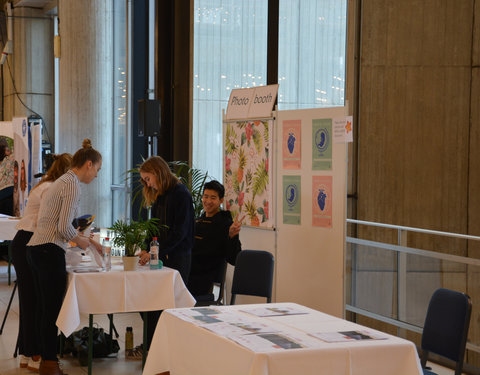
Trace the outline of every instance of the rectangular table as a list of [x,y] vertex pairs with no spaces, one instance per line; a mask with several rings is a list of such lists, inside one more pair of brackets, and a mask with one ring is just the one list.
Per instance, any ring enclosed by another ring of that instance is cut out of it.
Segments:
[[[253,349],[237,343],[234,339],[225,337],[223,333],[214,332],[201,326],[204,322],[192,322],[178,316],[193,309],[176,309],[164,311],[157,326],[144,369],[143,375],[151,375],[169,371],[171,375],[195,374],[200,375],[228,374],[233,375],[289,375],[294,374],[311,375],[370,375],[374,374],[397,375],[416,375],[423,374],[415,346],[412,342],[390,335],[292,303],[222,306],[219,310],[228,312],[244,326],[246,321],[254,323],[249,325],[252,331],[261,332],[252,326],[267,326],[263,331],[275,330],[276,334],[264,334],[263,337],[282,336],[292,338],[303,347],[292,349],[280,349],[285,342],[261,348]],[[364,340],[351,340],[347,342],[327,342],[312,336],[311,333],[333,333],[347,331],[366,331],[379,335],[384,339]],[[259,317],[243,311],[263,307],[272,307],[302,310],[307,314],[264,317]],[[246,340],[253,342],[254,337],[263,335],[247,332]],[[208,315],[207,320],[216,315]]]
[[[0,214],[0,241],[12,241],[17,232],[16,228],[15,228],[18,223],[20,218],[18,218],[2,214]],[[8,265],[7,269],[8,275],[8,285],[12,284],[11,283],[11,242],[8,245]]]
[[[69,272],[69,285],[59,314],[56,323],[59,328],[67,337],[80,326],[80,313],[90,314],[89,321],[91,325],[93,314],[107,314],[125,312],[152,311],[178,307],[189,307],[194,306],[195,300],[188,291],[178,271],[165,267],[159,270],[151,270],[146,267],[140,267],[135,271],[124,271],[119,259],[112,258],[112,270],[108,272],[95,272],[83,273]],[[88,373],[91,374],[91,361],[89,361]]]

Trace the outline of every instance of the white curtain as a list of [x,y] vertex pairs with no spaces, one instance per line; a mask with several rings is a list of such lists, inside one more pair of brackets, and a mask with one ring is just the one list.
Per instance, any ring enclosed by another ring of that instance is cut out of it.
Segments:
[[[266,85],[267,47],[267,16],[268,0],[194,0],[194,80],[193,103],[193,166],[208,171],[211,176],[222,181],[222,110],[226,108],[231,89]],[[283,110],[344,105],[346,14],[346,0],[279,0],[279,85],[278,108]]]

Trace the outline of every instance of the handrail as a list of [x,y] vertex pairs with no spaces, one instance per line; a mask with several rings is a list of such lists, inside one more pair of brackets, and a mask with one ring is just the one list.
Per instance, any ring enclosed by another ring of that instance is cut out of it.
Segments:
[[[358,307],[351,304],[345,303],[345,310],[354,313],[366,316],[376,320],[382,321],[397,327],[399,329],[404,329],[418,333],[422,333],[422,328],[411,324],[405,321],[406,313],[405,309],[406,289],[407,285],[406,280],[406,258],[407,254],[420,256],[474,266],[480,266],[480,259],[415,248],[407,247],[407,232],[414,232],[476,241],[480,241],[480,236],[478,236],[432,230],[389,224],[360,220],[350,219],[346,219],[346,223],[353,224],[364,225],[397,230],[398,234],[398,244],[396,245],[389,243],[380,242],[347,236],[346,241],[347,243],[370,247],[380,248],[384,250],[397,252],[397,286],[398,290],[397,295],[397,318],[393,318],[375,313]],[[480,346],[469,341],[466,348],[480,354]]]
[[355,224],[366,225],[381,227],[392,229],[396,229],[414,232],[452,237],[460,238],[464,239],[480,241],[480,236],[467,235],[449,232],[444,232],[435,230],[431,230],[418,228],[403,226],[388,224],[367,221],[351,219],[346,219],[347,223]]
[[404,246],[395,245],[379,242],[367,240],[364,240],[347,236],[346,239],[348,243],[352,243],[360,245],[373,247],[393,251],[415,255],[423,256],[431,258],[449,261],[476,266],[480,266],[480,259],[475,258],[471,258],[458,255],[448,254],[427,250],[418,249]]

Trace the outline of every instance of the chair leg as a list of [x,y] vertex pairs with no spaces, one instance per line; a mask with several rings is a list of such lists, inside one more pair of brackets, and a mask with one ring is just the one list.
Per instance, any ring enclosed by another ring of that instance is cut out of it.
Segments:
[[17,282],[15,279],[14,286],[8,305],[4,316],[4,318],[2,324],[0,328],[0,336],[3,332],[3,330],[11,305],[12,302],[16,291],[17,286]]

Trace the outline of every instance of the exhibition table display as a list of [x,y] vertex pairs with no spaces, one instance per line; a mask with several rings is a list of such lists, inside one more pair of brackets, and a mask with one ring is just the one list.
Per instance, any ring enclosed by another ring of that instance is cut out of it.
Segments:
[[225,374],[285,375],[296,374],[329,374],[361,374],[418,375],[422,372],[416,349],[412,342],[347,321],[294,303],[275,303],[271,304],[221,306],[175,309],[164,311],[157,326],[144,369],[143,375],[151,375],[169,371],[171,375],[192,374],[200,375]]
[[[112,269],[108,272],[104,272],[90,264],[81,264],[69,270],[69,282],[66,294],[56,324],[67,338],[80,324],[80,313],[89,314],[89,323],[92,324],[92,315],[126,312],[152,311],[178,307],[189,307],[194,306],[195,300],[188,291],[178,271],[166,267],[156,270],[151,270],[147,267],[140,267],[135,271],[124,271],[120,259],[113,257],[112,262]],[[91,361],[90,359],[88,373],[91,374]],[[91,359],[91,347],[88,354]],[[156,287],[147,287],[154,284]]]

